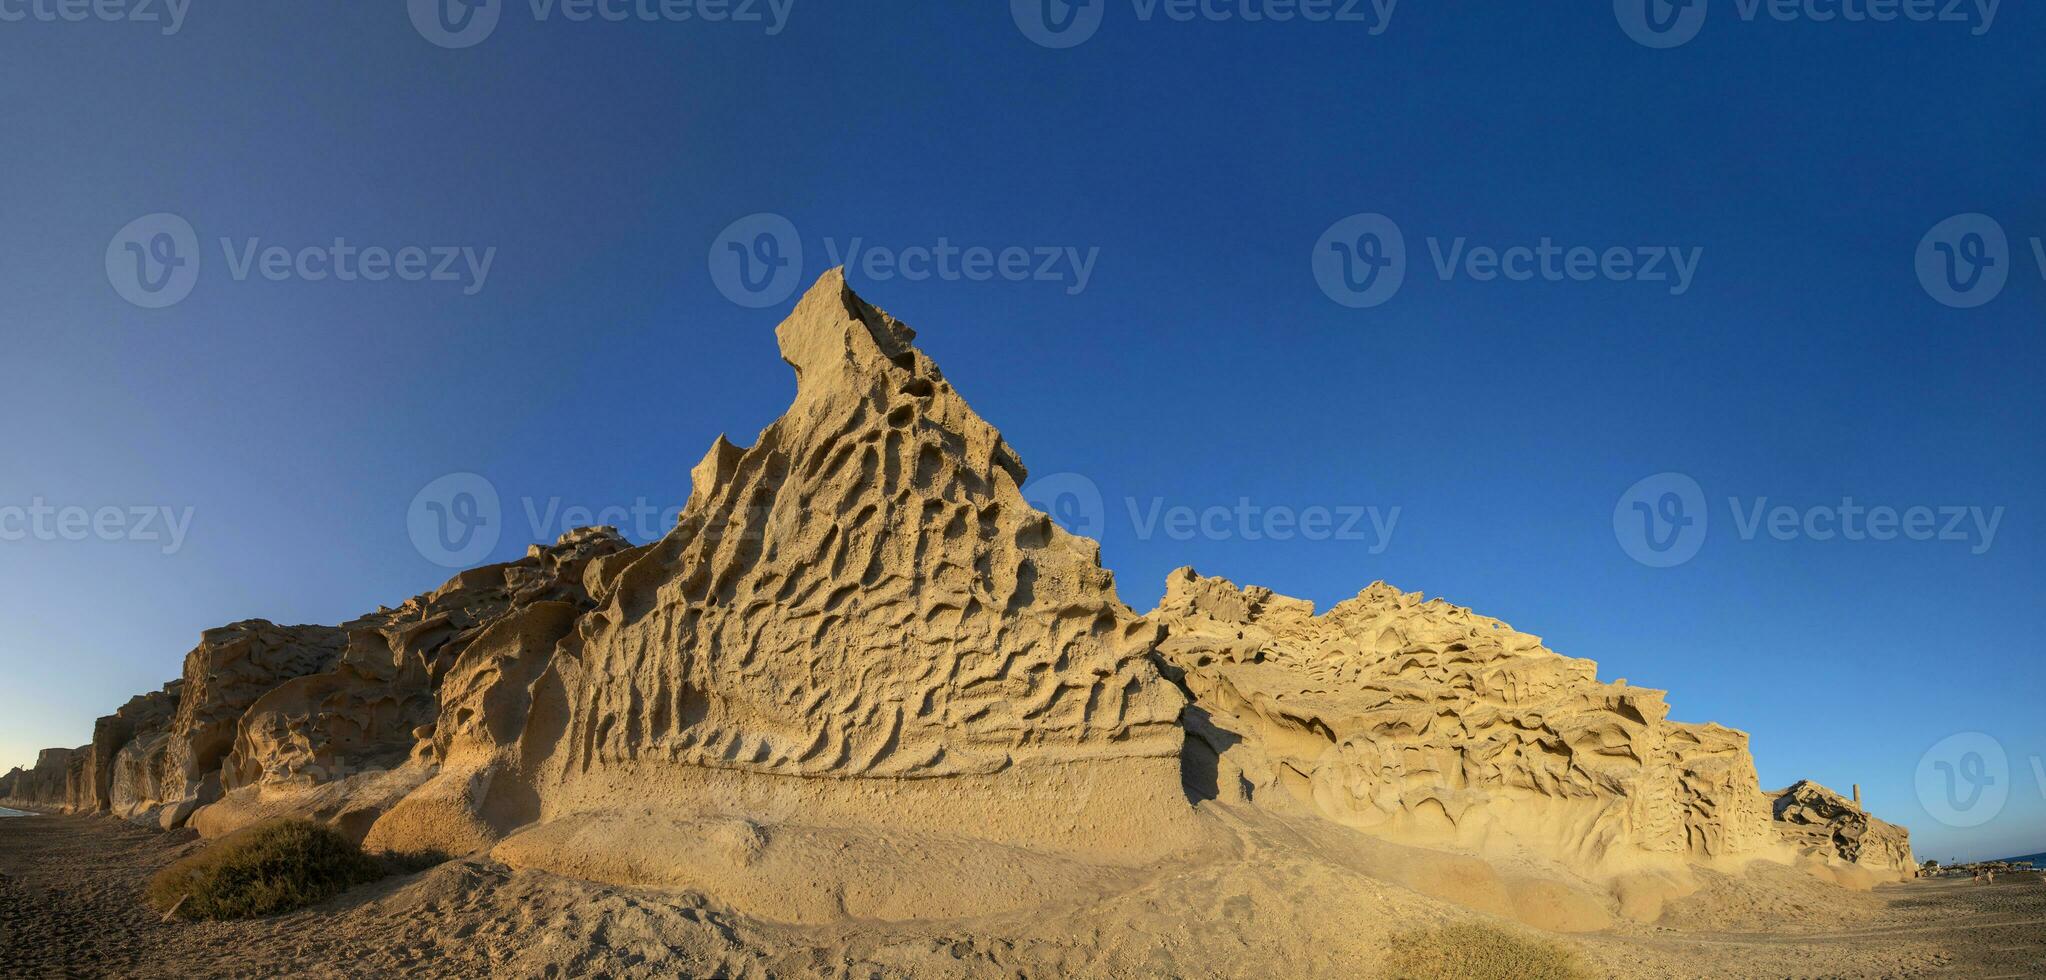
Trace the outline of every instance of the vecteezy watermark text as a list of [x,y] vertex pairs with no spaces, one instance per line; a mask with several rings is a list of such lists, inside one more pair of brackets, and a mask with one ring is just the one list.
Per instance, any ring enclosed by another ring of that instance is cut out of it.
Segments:
[[[603,22],[607,23],[740,25],[762,29],[767,36],[779,35],[788,25],[795,0],[525,0],[534,21],[543,24],[557,20],[575,23]],[[488,39],[500,23],[503,11],[514,0],[408,0],[408,13],[416,30],[431,43],[451,50],[472,47]]]
[[1948,542],[1969,544],[1971,554],[1980,555],[1991,549],[2006,508],[1952,505],[1899,507],[1857,504],[1853,497],[1844,497],[1839,504],[1822,504],[1799,508],[1786,505],[1770,506],[1767,496],[1744,500],[1729,497],[1728,502],[1739,538],[1750,542],[1764,532],[1777,541],[1811,540]]
[[1062,283],[1070,296],[1085,290],[1100,254],[1099,246],[1083,250],[1073,246],[1011,246],[1005,247],[957,246],[941,235],[934,245],[895,248],[868,245],[862,238],[854,237],[842,245],[830,236],[823,240],[832,265],[855,269],[872,281],[887,281],[898,277],[915,283],[928,280],[984,282],[994,281]]
[[[961,245],[942,235],[934,243],[899,246],[871,243],[860,236],[844,240],[826,236],[822,241],[824,252],[832,266],[842,266],[870,281],[1038,282],[1059,285],[1067,295],[1079,295],[1092,280],[1101,248],[1058,245]],[[797,227],[786,217],[768,212],[743,217],[725,228],[712,243],[708,258],[710,275],[716,288],[733,303],[755,309],[782,304],[803,281],[805,247]]]
[[[1260,504],[1245,496],[1226,504],[1178,504],[1161,496],[1128,496],[1121,501],[1130,532],[1139,540],[1152,540],[1161,536],[1172,541],[1329,541],[1366,543],[1370,554],[1382,554],[1389,547],[1403,510],[1397,506]],[[1057,473],[1034,478],[1022,491],[1026,499],[1075,535],[1102,540],[1111,514],[1099,486],[1091,479],[1078,473]]]
[[[1371,36],[1382,35],[1389,28],[1399,0],[1129,0],[1135,20],[1146,25],[1157,21],[1259,24],[1362,24]],[[1074,48],[1092,38],[1101,28],[1112,0],[1011,0],[1011,16],[1021,32],[1035,44],[1052,49]]]
[[42,542],[69,541],[141,542],[158,544],[163,554],[172,555],[183,547],[192,523],[195,508],[188,506],[181,510],[161,505],[132,507],[105,506],[96,508],[51,505],[43,497],[36,497],[27,505],[9,504],[0,506],[0,542],[31,540]]
[[[1704,254],[1703,246],[1561,244],[1546,235],[1527,243],[1475,244],[1465,235],[1445,239],[1432,235],[1426,239],[1431,267],[1439,281],[1585,283],[1597,281],[1656,284],[1675,297],[1687,294],[1695,282]],[[1383,214],[1368,213],[1349,216],[1329,227],[1315,243],[1309,265],[1324,294],[1341,305],[1359,309],[1380,306],[1399,292],[1409,272],[1407,240],[1399,225]]]
[[1401,508],[1354,505],[1293,507],[1288,505],[1259,505],[1242,496],[1234,504],[1198,506],[1168,503],[1164,497],[1138,498],[1129,496],[1124,501],[1132,529],[1139,540],[1151,540],[1159,534],[1172,541],[1283,540],[1372,542],[1368,552],[1379,555],[1385,551],[1401,516]]
[[161,24],[160,33],[166,37],[178,35],[184,24],[193,0],[0,0],[0,23],[81,23],[85,22]]
[[[1717,0],[1730,4],[1739,20],[1750,25],[1762,20],[1779,23],[1849,24],[1905,22],[1964,25],[1974,37],[1988,34],[1996,19],[2002,0]],[[1690,42],[1701,33],[1709,14],[1708,0],[1614,0],[1614,14],[1623,31],[1639,44],[1656,49],[1676,48]]]
[[340,237],[326,243],[296,247],[263,244],[259,237],[238,242],[225,238],[220,241],[232,279],[245,282],[253,274],[275,283],[296,279],[314,283],[330,279],[345,282],[380,282],[385,281],[459,283],[465,296],[474,296],[485,287],[496,255],[495,247],[481,248],[451,245],[386,247],[352,245]]
[[[480,293],[487,283],[497,249],[457,245],[356,245],[339,236],[328,242],[290,246],[265,243],[261,237],[238,239],[224,237],[218,240],[229,277],[239,283],[256,277],[273,282],[300,281],[456,283],[466,297]],[[197,233],[189,222],[173,213],[157,213],[132,221],[113,236],[105,253],[105,273],[116,292],[134,305],[154,310],[183,301],[197,284],[203,263]]]
[[[2006,508],[1953,505],[1867,505],[1848,495],[1838,501],[1803,506],[1773,505],[1765,495],[1746,499],[1729,496],[1726,501],[1737,537],[1748,542],[1765,535],[1776,541],[1853,542],[1932,542],[1965,544],[1974,556],[1991,550]],[[1696,556],[1705,542],[1710,521],[1704,491],[1695,479],[1680,473],[1662,473],[1639,481],[1622,494],[1612,513],[1615,538],[1628,555],[1646,566],[1663,568],[1684,564]]]

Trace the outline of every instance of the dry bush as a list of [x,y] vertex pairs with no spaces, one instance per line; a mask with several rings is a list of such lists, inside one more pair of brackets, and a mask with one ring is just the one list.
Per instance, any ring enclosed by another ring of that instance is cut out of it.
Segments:
[[1589,980],[1590,974],[1571,950],[1557,942],[1520,935],[1485,924],[1465,923],[1399,934],[1392,938],[1393,949],[1384,976],[1390,980]]
[[227,836],[163,869],[152,879],[146,892],[148,901],[161,912],[176,908],[179,917],[187,919],[236,919],[276,914],[320,903],[356,885],[382,878],[385,867],[363,854],[357,846],[330,828],[304,820],[277,820],[256,825]]

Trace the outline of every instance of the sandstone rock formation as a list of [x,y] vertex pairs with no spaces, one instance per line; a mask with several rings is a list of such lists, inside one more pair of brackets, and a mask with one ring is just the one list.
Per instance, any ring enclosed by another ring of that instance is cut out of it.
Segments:
[[[533,545],[523,560],[465,571],[434,591],[344,625],[345,648],[328,670],[292,677],[270,688],[241,714],[221,778],[227,798],[205,812],[198,825],[203,833],[219,834],[272,814],[312,815],[362,837],[380,815],[425,779],[439,759],[435,736],[443,710],[439,693],[470,647],[496,626],[534,607],[580,612],[591,605],[581,581],[590,562],[631,548],[613,528],[586,528],[567,533],[551,546]],[[454,710],[448,720],[457,726],[467,719]]]
[[159,740],[178,710],[183,681],[174,681],[160,690],[135,697],[113,714],[97,720],[87,762],[86,798],[76,801],[78,807],[104,813],[112,808],[118,791],[124,799],[132,795],[132,786],[119,784],[121,774],[120,759],[129,746],[139,740]]
[[1776,832],[1802,853],[1834,865],[1841,862],[1883,878],[1911,877],[1917,869],[1906,829],[1872,817],[1850,800],[1808,779],[1772,794]]
[[[596,610],[573,621],[563,610],[534,609],[481,642],[442,702],[448,771],[371,832],[373,843],[444,839],[448,848],[482,844],[520,825],[537,824],[498,848],[502,859],[606,880],[663,884],[709,880],[756,890],[764,907],[799,916],[965,914],[1028,892],[1032,883],[1089,877],[1092,861],[1124,866],[1157,859],[1201,837],[1178,787],[1180,693],[1161,679],[1151,656],[1161,632],[1119,604],[1093,543],[1070,536],[1023,500],[1021,462],[912,343],[911,330],[853,296],[835,273],[816,286],[777,332],[784,358],[798,374],[795,404],[747,449],[718,440],[694,472],[694,490],[677,528],[658,544],[591,569]],[[886,840],[893,859],[816,861],[856,840]],[[785,877],[830,896],[813,907],[789,900]]]
[[49,808],[70,809],[84,780],[84,764],[90,750],[89,746],[76,749],[50,748],[40,751],[35,765],[28,769],[16,768],[0,779],[0,806],[32,809]]
[[1153,617],[1168,630],[1160,652],[1194,699],[1188,749],[1195,794],[1251,802],[1279,800],[1386,839],[1552,863],[1587,880],[1611,884],[1626,913],[1653,919],[1664,897],[1687,891],[1686,865],[1736,860],[1774,845],[1767,801],[1759,790],[1745,735],[1722,727],[1670,723],[1664,692],[1597,680],[1595,663],[1556,655],[1534,637],[1471,610],[1377,583],[1318,617],[1311,603],[1180,570]]
[[1599,680],[1592,662],[1564,657],[1499,621],[1378,583],[1318,616],[1310,603],[1181,570],[1157,610],[1141,617],[1120,602],[1094,542],[1068,534],[1022,497],[1023,463],[915,345],[912,330],[852,294],[836,271],[815,285],[776,335],[798,384],[791,408],[745,448],[719,438],[702,460],[676,528],[637,548],[609,529],[579,529],[515,562],[466,571],[432,592],[335,627],[244,622],[205,633],[179,680],[100,720],[90,747],[46,751],[35,769],[0,777],[0,802],[100,812],[217,835],[270,815],[311,816],[387,852],[490,853],[503,863],[621,884],[692,887],[742,914],[783,922],[949,918],[1029,909],[1067,895],[1115,893],[1150,868],[1241,858],[1250,839],[1310,841],[1364,873],[1556,930],[1601,929],[1619,915],[1652,921],[1699,866],[1732,870],[1759,858],[1884,870],[1911,857],[1904,833],[1805,783],[1772,802],[1759,788],[1744,733],[1670,721],[1663,692]]
[[339,628],[313,626],[281,627],[266,621],[247,621],[207,631],[186,658],[176,712],[155,752],[139,751],[131,760],[130,779],[140,795],[120,801],[122,808],[136,814],[158,813],[164,827],[181,825],[195,809],[217,800],[223,791],[222,764],[232,746],[239,721],[254,703],[282,681],[331,668],[339,656],[346,636]]

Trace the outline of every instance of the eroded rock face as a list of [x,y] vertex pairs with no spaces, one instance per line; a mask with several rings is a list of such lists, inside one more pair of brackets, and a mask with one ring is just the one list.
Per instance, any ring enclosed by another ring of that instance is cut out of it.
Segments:
[[180,825],[194,809],[220,798],[223,762],[233,745],[238,723],[251,705],[285,680],[330,669],[337,661],[345,643],[345,632],[333,627],[311,626],[284,627],[257,619],[214,629],[202,634],[201,643],[186,656],[177,709],[159,753],[145,762],[157,767],[154,773],[135,775],[137,787],[155,787],[157,798],[120,801],[124,807],[140,812],[159,810],[164,827]]
[[1888,876],[1909,877],[1917,870],[1907,830],[1869,815],[1849,799],[1807,779],[1772,795],[1775,820],[1774,829],[1788,842],[1804,852],[1831,861],[1837,860]]
[[70,801],[73,808],[95,812],[107,812],[114,809],[117,797],[127,790],[120,779],[119,755],[134,741],[155,739],[166,732],[177,710],[183,681],[168,684],[164,689],[135,697],[113,714],[97,719],[87,761],[84,798]]
[[[1177,777],[1182,696],[1161,678],[1152,656],[1161,631],[1120,604],[1093,542],[1068,535],[1022,498],[1023,464],[918,349],[907,327],[856,298],[834,272],[810,292],[776,334],[799,383],[794,405],[747,449],[719,440],[695,471],[693,493],[675,531],[642,552],[593,572],[598,608],[577,620],[550,659],[544,648],[560,624],[550,620],[512,629],[468,683],[472,723],[447,753],[492,761],[462,786],[488,786],[465,809],[543,822],[497,850],[503,859],[593,877],[649,883],[744,875],[753,863],[709,870],[696,861],[721,836],[763,834],[766,863],[798,869],[823,835],[882,830],[935,856],[940,835],[1018,847],[1053,859],[1148,861],[1196,835]],[[876,914],[912,914],[919,879],[927,897],[947,892],[934,856],[923,879],[909,860],[896,869],[900,899],[876,900]],[[457,808],[433,822],[401,806],[390,819],[454,825]],[[641,834],[608,822],[645,811],[649,825]],[[846,880],[826,887],[848,897],[873,884]]]
[[[582,581],[592,563],[632,548],[613,528],[584,528],[567,533],[551,546],[533,545],[523,560],[462,572],[435,591],[346,625],[349,646],[333,670],[285,681],[253,704],[242,719],[226,777],[227,798],[198,817],[200,831],[212,835],[273,815],[311,815],[362,838],[385,812],[437,773],[452,738],[470,719],[462,704],[444,709],[444,699],[460,702],[471,672],[461,666],[498,625],[522,620],[530,609],[565,610],[569,619],[592,605]],[[420,841],[378,841],[387,850],[425,850]],[[476,840],[434,842],[461,850],[474,848]]]
[[517,561],[461,573],[433,592],[340,626],[282,627],[256,620],[207,632],[178,681],[102,719],[88,748],[47,750],[34,769],[0,776],[0,803],[97,810],[216,835],[272,815],[322,819],[379,851],[473,853],[487,848],[504,863],[612,882],[697,888],[743,914],[789,923],[981,916],[1128,887],[1146,865],[1182,871],[1245,844],[1229,827],[1268,821],[1280,838],[1355,849],[1355,866],[1423,892],[1555,930],[1605,929],[1617,914],[1650,921],[1688,886],[1688,867],[1802,853],[1825,868],[1910,867],[1904,835],[1809,783],[1765,797],[1743,732],[1668,721],[1663,692],[1599,681],[1592,662],[1564,657],[1495,619],[1378,584],[1318,616],[1310,603],[1179,571],[1158,610],[1140,618],[1120,602],[1094,542],[1068,534],[1023,500],[1021,460],[914,345],[912,330],[854,296],[836,271],[819,282],[775,334],[798,379],[794,403],[747,448],[719,439],[699,465],[677,528],[639,548],[605,528],[579,529]]
[[1310,603],[1187,571],[1175,573],[1154,619],[1169,630],[1162,652],[1194,699],[1189,769],[1196,794],[1248,800],[1289,800],[1338,822],[1398,841],[1456,846],[1488,853],[1538,855],[1586,876],[1608,877],[1754,851],[1771,843],[1768,813],[1742,733],[1723,728],[1670,723],[1663,692],[1598,681],[1593,662],[1556,655],[1534,637],[1465,608],[1376,584],[1317,617]]
[[602,613],[585,621],[583,659],[594,682],[579,685],[572,769],[582,771],[641,760],[771,774],[844,777],[985,774],[1041,759],[1175,755],[1180,700],[1147,659],[1159,635],[1120,604],[1091,544],[1069,536],[1021,497],[1022,465],[996,431],[973,412],[929,360],[911,346],[913,331],[852,297],[835,276],[812,292],[777,335],[800,383],[795,405],[747,450],[719,441],[695,472],[697,489],[676,531],[625,571]]
[[315,785],[359,773],[401,766],[418,751],[433,752],[432,733],[441,710],[435,693],[466,650],[492,625],[535,603],[564,602],[582,609],[590,604],[581,576],[591,560],[632,547],[612,528],[586,528],[568,533],[552,546],[533,546],[524,560],[463,572],[434,592],[347,625],[348,647],[332,670],[286,680],[253,702],[242,718],[225,778],[228,790],[260,784],[272,786]]

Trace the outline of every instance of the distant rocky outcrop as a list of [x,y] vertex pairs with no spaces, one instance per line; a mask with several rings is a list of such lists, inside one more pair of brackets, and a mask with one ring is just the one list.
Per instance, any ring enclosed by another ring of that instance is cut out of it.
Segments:
[[1911,860],[1905,834],[1807,783],[1772,799],[1760,790],[1744,733],[1670,721],[1663,692],[1597,679],[1596,667],[1469,609],[1378,584],[1318,615],[1310,603],[1181,570],[1157,610],[1141,616],[1121,603],[1095,542],[1069,534],[1023,499],[1024,463],[914,344],[915,332],[852,294],[836,271],[818,282],[776,334],[798,386],[790,409],[745,448],[719,438],[700,462],[678,525],[660,541],[636,547],[608,527],[577,530],[517,561],[463,572],[432,592],[333,627],[244,622],[206,632],[178,680],[100,719],[89,747],[47,750],[33,769],[0,776],[0,804],[96,812],[215,836],[275,814],[321,819],[379,851],[492,854],[504,863],[617,883],[698,888],[739,912],[790,923],[983,915],[1118,886],[1138,867],[1239,853],[1248,821],[1278,820],[1283,838],[1346,841],[1363,869],[1555,930],[1601,928],[1618,915],[1653,920],[1699,866],[1732,870],[1759,857],[1887,873]]
[[1815,857],[1829,864],[1842,863],[1886,877],[1910,877],[1918,869],[1909,842],[1908,830],[1868,815],[1856,802],[1808,779],[1771,794],[1775,831],[1805,855]]
[[76,748],[48,748],[40,751],[35,765],[28,769],[15,768],[0,779],[0,806],[29,809],[73,809],[75,801],[83,798],[82,790],[86,782],[85,766],[91,746]]

